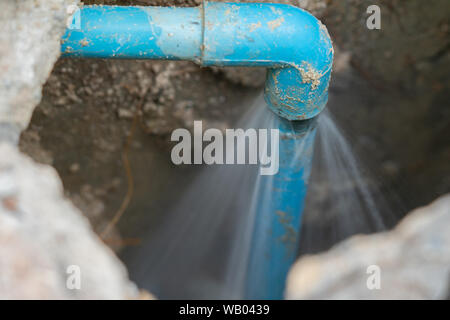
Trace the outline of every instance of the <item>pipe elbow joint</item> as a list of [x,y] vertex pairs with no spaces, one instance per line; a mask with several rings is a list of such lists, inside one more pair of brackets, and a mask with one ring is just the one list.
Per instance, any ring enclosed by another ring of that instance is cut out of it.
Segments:
[[286,6],[284,13],[286,25],[280,27],[280,42],[286,43],[286,47],[280,55],[283,55],[281,66],[268,69],[265,87],[265,98],[271,110],[283,117],[290,120],[303,120],[315,117],[324,109],[328,99],[328,88],[332,69],[333,53],[332,42],[325,26],[316,18],[304,10],[294,7]]
[[312,118],[319,114],[325,106],[328,99],[328,87],[332,68],[333,54],[332,42],[325,26],[316,18],[306,11],[290,5],[280,4],[253,4],[206,3],[204,9],[204,32],[202,60],[204,65],[253,66],[264,66],[268,68],[265,90],[265,97],[270,109],[279,115],[289,120],[302,120]]

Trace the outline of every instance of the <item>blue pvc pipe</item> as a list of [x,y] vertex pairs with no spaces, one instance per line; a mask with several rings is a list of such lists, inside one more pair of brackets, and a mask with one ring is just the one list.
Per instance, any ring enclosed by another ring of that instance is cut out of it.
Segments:
[[332,44],[325,27],[317,19],[307,12],[296,7],[281,4],[235,3],[206,3],[202,6],[194,8],[150,7],[88,6],[82,8],[72,29],[68,29],[62,40],[62,56],[106,58],[157,59],[190,60],[206,66],[263,66],[268,68],[265,90],[265,98],[270,108],[276,113],[289,120],[300,120],[313,118],[326,106],[333,54]]
[[[74,20],[62,40],[62,55],[68,57],[189,60],[204,66],[260,66],[268,68],[265,90],[265,99],[270,109],[283,118],[290,120],[304,120],[313,118],[319,114],[326,105],[333,55],[332,43],[325,27],[314,17],[306,11],[289,5],[261,3],[207,3],[195,8],[92,6],[86,6],[74,15]],[[263,177],[258,192],[261,199],[253,239],[252,255],[248,269],[247,298],[281,298],[287,271],[295,258],[306,187],[309,176],[314,136],[310,121],[283,121],[280,127],[280,161],[279,172],[274,179]],[[300,162],[292,163],[293,156],[300,146],[305,146]],[[268,204],[263,201],[270,193],[272,201]]]
[[147,7],[101,6],[84,6],[74,18],[79,20],[71,23],[76,27],[68,29],[62,40],[62,50],[63,56],[100,58],[162,59],[167,60],[196,60],[201,58],[202,33],[201,14],[199,8]]
[[247,273],[246,297],[250,299],[279,299],[283,298],[286,277],[290,267],[297,257],[302,213],[307,190],[307,185],[311,169],[316,129],[316,119],[300,121],[288,121],[281,118],[279,129],[280,133],[279,148],[279,172],[274,176],[260,176],[256,198],[256,218],[253,234],[250,261]]

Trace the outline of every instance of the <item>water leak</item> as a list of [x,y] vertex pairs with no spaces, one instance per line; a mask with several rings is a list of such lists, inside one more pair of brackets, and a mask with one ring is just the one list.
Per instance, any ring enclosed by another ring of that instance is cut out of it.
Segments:
[[300,242],[300,253],[314,253],[326,250],[333,245],[354,234],[379,232],[390,228],[399,218],[397,212],[402,210],[394,210],[394,206],[401,207],[400,201],[392,190],[390,195],[385,194],[385,190],[380,190],[380,181],[358,158],[352,150],[352,139],[346,136],[343,130],[339,128],[330,111],[326,109],[318,119],[318,126],[313,167],[308,190]]
[[[259,200],[262,179],[274,179],[269,177],[260,177],[258,165],[213,165],[204,167],[201,172],[185,189],[182,193],[173,195],[174,201],[171,207],[165,210],[161,223],[142,240],[142,245],[128,251],[124,258],[132,278],[139,286],[147,289],[161,299],[241,299],[245,297],[245,289],[252,244],[252,235],[256,222],[256,213],[260,207]],[[310,184],[304,222],[301,231],[300,252],[307,253],[317,251],[355,233],[380,231],[387,227],[380,212],[379,199],[373,196],[374,189],[361,173],[360,166],[352,153],[350,146],[328,113],[319,116],[312,179]],[[261,95],[234,128],[278,128],[280,119],[268,110]],[[304,146],[298,145],[293,155],[292,165],[301,160]],[[272,201],[270,190],[265,190],[264,202]],[[265,181],[264,186],[271,185]]]
[[[183,298],[192,299],[231,298],[238,299],[243,298],[244,283],[251,238],[251,231],[254,219],[252,212],[252,199],[259,176],[259,169],[257,165],[214,165],[204,167],[202,171],[181,195],[173,195],[178,201],[164,213],[164,219],[156,231],[146,236],[139,248],[127,253],[126,262],[129,267],[132,278],[141,286],[148,289],[161,298]],[[235,127],[240,128],[269,128],[275,126],[274,122],[277,118],[263,105],[260,97]]]

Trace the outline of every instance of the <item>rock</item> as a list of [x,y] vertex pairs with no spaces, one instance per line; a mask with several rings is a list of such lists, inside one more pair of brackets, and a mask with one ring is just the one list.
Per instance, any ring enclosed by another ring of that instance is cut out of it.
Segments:
[[[110,249],[107,248],[93,232],[87,220],[63,195],[63,187],[55,170],[51,166],[37,164],[22,154],[9,144],[0,143],[0,154],[5,155],[0,158],[0,299],[115,299],[138,298],[139,292],[128,279],[126,270]],[[66,285],[77,268],[80,272],[80,289],[69,289]]]
[[133,119],[134,115],[134,112],[131,110],[123,108],[119,108],[117,112],[119,119]]
[[0,140],[7,140],[17,144],[19,131],[26,128],[30,120],[34,107],[40,102],[42,86],[46,81],[53,66],[60,53],[60,39],[66,27],[67,8],[69,4],[78,3],[78,0],[2,0],[0,4],[0,55],[0,128],[9,126],[13,128],[5,133],[0,129]]
[[[450,194],[442,197],[425,207],[414,210],[392,231],[373,235],[355,236],[337,245],[329,251],[322,254],[301,257],[292,268],[288,277],[286,299],[444,299],[448,297],[450,285]],[[367,284],[368,278],[374,275],[369,266],[378,266],[380,271],[380,289],[369,290]]]
[[5,141],[14,144],[18,144],[19,140],[20,130],[21,129],[14,124],[8,123],[0,123],[0,142]]

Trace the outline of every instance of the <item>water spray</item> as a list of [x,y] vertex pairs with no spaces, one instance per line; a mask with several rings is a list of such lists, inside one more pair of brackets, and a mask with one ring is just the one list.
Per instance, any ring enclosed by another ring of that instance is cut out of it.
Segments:
[[[272,111],[284,119],[280,123],[280,161],[278,174],[273,178],[262,177],[257,198],[257,220],[253,230],[252,248],[247,272],[246,299],[282,299],[287,272],[296,257],[301,219],[311,166],[315,131],[314,119],[326,106],[333,56],[332,42],[324,25],[308,12],[290,5],[261,3],[223,3],[205,2],[201,6],[192,8],[154,7],[84,6],[74,16],[71,24],[62,40],[62,55],[66,57],[125,59],[190,60],[202,66],[230,66],[267,67],[267,73],[264,94],[267,104]],[[292,164],[293,157],[301,149],[301,161]],[[270,204],[264,200],[269,192],[271,196]]]

